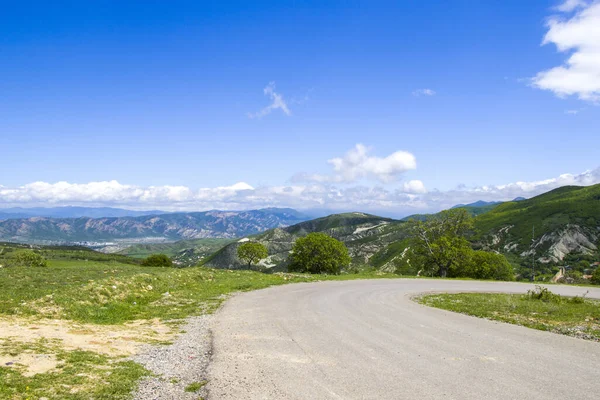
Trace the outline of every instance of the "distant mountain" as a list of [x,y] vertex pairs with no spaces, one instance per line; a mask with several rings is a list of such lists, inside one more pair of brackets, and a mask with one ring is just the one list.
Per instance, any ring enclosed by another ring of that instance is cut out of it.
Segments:
[[522,201],[527,199],[524,197],[516,197],[516,198],[511,201],[513,201],[517,202],[518,201]]
[[130,238],[163,238],[171,240],[207,238],[233,238],[258,233],[272,228],[288,226],[309,219],[295,210],[271,208],[251,211],[215,211],[184,213],[176,213],[134,217],[82,218],[54,218],[38,217],[6,220],[0,221],[0,240],[24,242],[81,242],[106,241]]
[[247,268],[247,264],[237,258],[237,247],[245,241],[250,240],[257,241],[265,245],[269,251],[269,257],[261,263],[265,267],[274,270],[285,270],[287,266],[287,258],[296,239],[312,232],[323,232],[345,243],[353,260],[353,264],[360,266],[372,266],[378,268],[385,268],[394,257],[406,247],[406,237],[405,222],[357,212],[353,213],[337,214],[326,217],[304,222],[285,228],[278,228],[229,244],[207,259],[203,265],[215,268],[240,269]]
[[500,201],[490,202],[480,200],[475,202],[467,204],[459,204],[452,207],[450,208],[453,209],[457,208],[478,207],[485,207],[497,205],[501,203]]
[[16,207],[14,208],[0,209],[0,219],[30,218],[35,217],[60,218],[75,218],[86,217],[91,218],[114,217],[125,217],[129,216],[134,217],[139,216],[167,214],[167,212],[158,210],[140,211],[116,208],[104,207],[84,207],[66,206],[64,207],[53,207],[47,208],[43,207],[27,208]]
[[[504,253],[516,260],[528,260],[535,250],[536,260],[545,263],[560,263],[566,255],[589,255],[600,258],[600,185],[586,187],[564,187],[530,199],[500,203],[477,202],[463,207],[470,211],[488,208],[485,213],[475,214],[475,232],[471,237],[474,247]],[[355,266],[365,265],[381,269],[392,269],[394,260],[403,255],[409,243],[409,235],[406,222],[360,213],[344,213],[304,222],[285,228],[273,229],[227,245],[205,261],[205,265],[216,268],[245,268],[246,264],[237,259],[237,247],[246,240],[253,240],[264,244],[269,249],[269,257],[260,264],[273,270],[286,270],[289,253],[295,240],[311,232],[323,232],[346,243]],[[436,217],[432,214],[411,216],[421,220]],[[532,226],[536,227],[535,239],[532,243]]]

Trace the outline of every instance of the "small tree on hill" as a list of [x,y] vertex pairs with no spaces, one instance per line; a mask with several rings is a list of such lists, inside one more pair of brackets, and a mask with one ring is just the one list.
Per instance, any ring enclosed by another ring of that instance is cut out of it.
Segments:
[[339,274],[342,268],[346,267],[350,264],[351,260],[346,247],[343,243],[323,233],[311,233],[306,236],[298,239],[294,244],[290,258],[289,271],[306,272],[314,274],[324,273],[333,274]]
[[143,266],[154,267],[170,267],[174,266],[172,261],[167,255],[163,254],[154,254],[149,256],[141,262]]
[[240,259],[248,263],[248,268],[251,269],[253,264],[256,264],[267,257],[268,257],[268,251],[266,247],[262,244],[257,242],[247,242],[240,245],[237,250],[237,254]]
[[48,265],[47,261],[44,257],[34,251],[28,250],[17,251],[14,257],[15,263],[17,266],[32,267],[47,267]]
[[473,226],[472,218],[465,209],[452,209],[443,211],[431,219],[424,221],[410,220],[412,237],[411,246],[413,253],[425,268],[434,270],[440,277],[446,277],[451,267],[466,260],[471,250],[469,243],[464,236]]

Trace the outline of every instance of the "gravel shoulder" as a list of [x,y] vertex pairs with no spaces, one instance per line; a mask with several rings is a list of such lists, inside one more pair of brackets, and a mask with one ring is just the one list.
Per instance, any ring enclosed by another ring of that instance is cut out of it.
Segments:
[[198,392],[185,392],[189,384],[205,382],[207,378],[206,372],[211,356],[211,348],[212,342],[211,333],[212,315],[204,315],[187,319],[187,323],[182,327],[183,333],[177,336],[173,344],[164,346],[148,345],[138,354],[131,358],[141,364],[157,376],[142,379],[134,396],[134,400],[195,400],[208,396],[204,385]]

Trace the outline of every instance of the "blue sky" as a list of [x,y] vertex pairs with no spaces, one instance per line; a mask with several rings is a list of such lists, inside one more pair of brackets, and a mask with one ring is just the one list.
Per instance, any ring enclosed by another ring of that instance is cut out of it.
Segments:
[[515,195],[531,196],[561,184],[599,183],[600,113],[600,5],[597,1],[445,1],[257,1],[253,2],[159,1],[18,2],[4,6],[0,18],[0,170],[0,205],[11,206],[84,204],[166,209],[251,208],[274,205],[337,210],[353,209],[400,215],[482,198],[503,200]]

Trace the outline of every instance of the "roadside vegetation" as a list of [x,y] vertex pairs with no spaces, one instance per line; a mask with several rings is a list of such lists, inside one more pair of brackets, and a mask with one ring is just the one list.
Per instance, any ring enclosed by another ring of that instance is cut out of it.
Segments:
[[466,236],[473,230],[473,218],[467,210],[460,208],[443,211],[425,220],[412,219],[408,222],[411,235],[407,243],[407,250],[396,262],[396,271],[401,274],[414,274],[430,276],[451,277],[464,277],[476,279],[499,280],[514,280],[514,271],[512,266],[503,254],[478,250],[473,250]]
[[[13,365],[11,361],[1,363],[0,372],[0,399],[9,399],[18,400],[47,398],[51,399],[82,400],[86,399],[111,400],[129,399],[139,379],[150,374],[147,370],[138,364],[122,357],[111,357],[93,352],[77,350],[65,351],[56,343],[50,343],[42,340],[32,344],[17,343],[0,338],[0,360],[17,360]],[[38,364],[22,364],[18,362],[23,359],[29,360],[34,359]]]
[[448,294],[435,294],[427,295],[417,298],[420,303],[429,306],[483,318],[525,326],[531,328],[567,335],[589,340],[600,341],[600,301],[579,297],[566,297],[555,294],[545,288],[536,285],[536,289],[528,291],[526,295],[512,294],[468,293]]
[[298,239],[293,246],[290,257],[289,271],[305,272],[313,274],[332,274],[337,275],[341,273],[342,269],[348,267],[352,260],[348,254],[348,250],[342,242],[323,233],[310,233],[304,237]]
[[[90,251],[55,249],[25,249],[18,245],[12,246],[0,246],[0,363],[0,398],[15,399],[127,399],[139,380],[150,373],[129,359],[142,345],[168,343],[180,332],[180,324],[186,317],[213,312],[233,292],[253,290],[287,283],[326,280],[373,278],[396,276],[373,271],[353,274],[331,275],[315,275],[295,273],[278,273],[270,274],[241,270],[217,270],[200,267],[182,268],[151,268],[135,262],[124,262]],[[12,263],[22,251],[33,252],[35,260],[43,259],[45,266]]]

